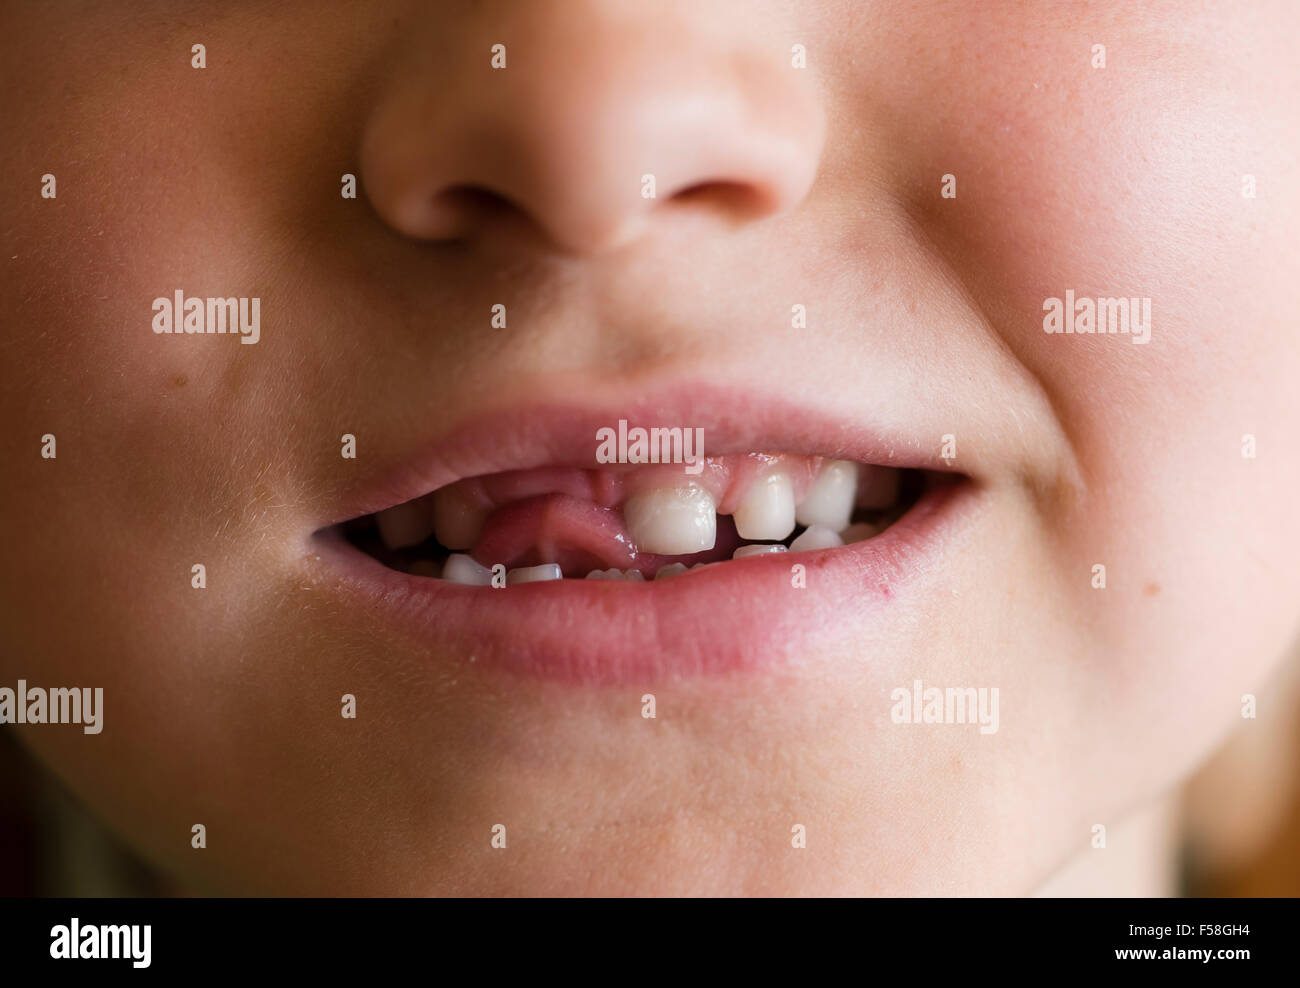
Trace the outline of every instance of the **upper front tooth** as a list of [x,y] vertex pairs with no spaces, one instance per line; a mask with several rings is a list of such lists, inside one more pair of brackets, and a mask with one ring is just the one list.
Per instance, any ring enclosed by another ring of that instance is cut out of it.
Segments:
[[378,512],[376,520],[381,538],[387,548],[398,549],[417,545],[425,540],[434,530],[433,522],[429,515],[427,504],[420,501],[409,501]]
[[535,566],[510,569],[506,575],[506,585],[511,585],[562,579],[563,575],[559,564],[548,563]]
[[626,525],[638,551],[666,555],[690,554],[713,548],[716,536],[716,503],[708,491],[696,484],[677,487],[650,489],[630,497],[623,508]]
[[797,507],[795,516],[798,523],[806,526],[821,525],[837,532],[847,526],[852,514],[858,483],[857,463],[836,460],[827,462]]
[[487,513],[482,506],[470,500],[453,485],[438,490],[433,496],[434,531],[440,544],[449,549],[470,549],[475,545],[481,532]]
[[795,506],[792,480],[787,473],[777,471],[765,475],[753,483],[740,502],[733,514],[735,525],[740,537],[748,540],[779,541],[789,536],[795,527]]
[[883,509],[894,505],[898,498],[901,470],[877,465],[862,465],[859,475],[859,482],[855,500],[857,506],[869,509]]

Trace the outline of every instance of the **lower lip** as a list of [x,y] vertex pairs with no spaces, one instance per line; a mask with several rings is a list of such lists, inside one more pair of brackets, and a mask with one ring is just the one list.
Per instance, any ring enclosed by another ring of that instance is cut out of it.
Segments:
[[[477,667],[499,669],[516,675],[580,685],[640,685],[696,677],[754,673],[804,661],[816,653],[818,639],[868,615],[883,617],[951,547],[957,535],[973,520],[979,499],[975,484],[965,479],[928,491],[903,517],[873,539],[834,549],[794,554],[780,553],[729,561],[663,580],[644,583],[567,579],[493,589],[413,576],[386,567],[329,530],[315,535],[315,548],[329,577],[316,583],[343,613],[356,613],[360,621],[403,634],[421,649]],[[797,587],[795,564],[804,566],[803,587]]]

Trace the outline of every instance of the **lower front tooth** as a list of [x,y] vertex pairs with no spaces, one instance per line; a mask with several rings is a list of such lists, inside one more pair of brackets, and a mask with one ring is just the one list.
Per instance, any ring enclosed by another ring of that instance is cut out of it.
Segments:
[[533,582],[538,582],[563,579],[563,575],[559,564],[548,563],[535,566],[518,568],[509,570],[506,575],[506,582],[508,586]]
[[736,549],[733,554],[732,558],[735,559],[745,558],[751,556],[775,553],[782,553],[787,551],[787,547],[780,544],[774,544],[772,545],[744,545]]
[[716,537],[716,504],[711,494],[701,486],[689,485],[680,487],[651,489],[629,497],[624,507],[624,519],[633,541],[640,552],[663,555],[684,555],[713,549]]
[[795,526],[795,510],[793,486],[790,476],[782,472],[773,472],[756,481],[745,494],[733,514],[736,529],[741,538],[755,540],[782,540],[791,534]]
[[453,554],[448,557],[444,566],[442,579],[465,585],[487,586],[491,585],[491,569],[481,565],[468,555],[458,554]]
[[839,534],[843,544],[849,544],[868,539],[879,533],[877,527],[868,523],[861,522],[853,524],[842,530]]
[[844,542],[838,534],[830,528],[820,525],[812,525],[792,541],[790,548],[792,552],[812,551],[842,546]]
[[688,567],[682,563],[672,563],[661,567],[656,573],[654,579],[659,580],[674,576],[687,571]]

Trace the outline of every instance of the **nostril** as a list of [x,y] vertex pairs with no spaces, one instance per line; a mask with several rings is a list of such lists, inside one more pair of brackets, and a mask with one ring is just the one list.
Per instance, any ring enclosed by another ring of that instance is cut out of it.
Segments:
[[751,183],[721,180],[711,180],[691,184],[674,193],[669,201],[673,206],[707,210],[739,218],[753,218],[769,210],[769,198]]
[[448,187],[438,194],[439,199],[462,209],[490,212],[511,210],[517,208],[508,198],[484,186],[467,184]]
[[475,231],[494,224],[507,217],[521,212],[520,207],[507,197],[484,186],[471,184],[461,184],[446,187],[434,195],[431,205],[431,210],[436,219],[437,240],[461,240],[469,238]]

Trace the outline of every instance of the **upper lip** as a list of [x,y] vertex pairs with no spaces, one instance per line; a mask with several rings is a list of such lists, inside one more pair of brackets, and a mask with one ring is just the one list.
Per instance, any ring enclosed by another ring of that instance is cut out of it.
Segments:
[[[336,500],[325,506],[316,527],[324,528],[408,501],[466,477],[546,466],[596,467],[597,430],[627,420],[629,426],[703,428],[705,456],[749,452],[798,453],[893,467],[955,472],[953,465],[940,458],[940,435],[919,422],[910,429],[891,416],[889,426],[842,415],[782,395],[694,382],[640,393],[639,397],[585,396],[581,401],[547,398],[497,408],[460,420],[427,439],[395,444],[379,453],[381,464],[360,474]],[[979,481],[978,465],[965,455],[960,472]]]

